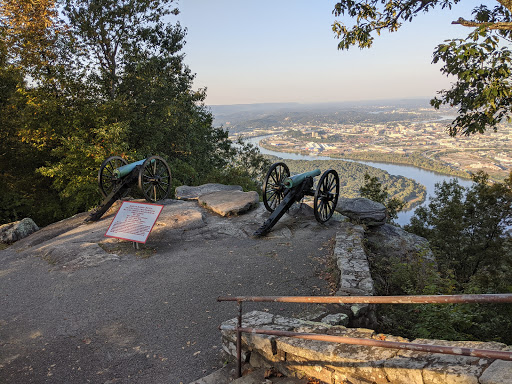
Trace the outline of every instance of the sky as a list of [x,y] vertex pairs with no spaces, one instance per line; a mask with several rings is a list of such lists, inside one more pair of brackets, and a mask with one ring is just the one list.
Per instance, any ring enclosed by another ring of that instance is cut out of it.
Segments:
[[[195,75],[194,88],[207,88],[206,105],[217,105],[287,102],[312,103],[407,98],[433,98],[438,90],[450,88],[450,80],[439,71],[441,64],[432,65],[432,53],[437,45],[447,39],[465,37],[470,29],[450,23],[460,17],[471,19],[471,10],[482,1],[464,0],[449,10],[441,10],[422,14],[395,33],[385,33],[376,39],[372,48],[361,50],[356,47],[343,51],[337,49],[338,41],[332,31],[334,1],[318,0],[178,0],[180,13],[176,18],[187,31],[184,61]],[[349,26],[351,22],[349,18],[339,19]]]

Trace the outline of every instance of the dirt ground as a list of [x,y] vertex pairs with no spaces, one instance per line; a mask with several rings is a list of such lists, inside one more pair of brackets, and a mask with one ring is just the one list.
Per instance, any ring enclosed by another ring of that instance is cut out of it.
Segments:
[[[310,208],[296,210],[285,216],[266,238],[255,238],[251,236],[269,214],[261,207],[242,216],[222,218],[192,204],[180,205],[173,201],[163,208],[175,212],[191,210],[181,216],[191,219],[198,208],[201,220],[181,226],[169,224],[173,216],[137,250],[129,242],[103,237],[113,216],[107,217],[96,223],[84,225],[82,215],[57,223],[40,231],[0,252],[0,383],[188,383],[222,367],[219,323],[237,315],[236,303],[217,302],[217,296],[236,295],[329,295],[328,283],[324,278],[327,260],[330,255],[329,242],[336,234],[337,222],[332,220],[323,225],[316,222]],[[288,315],[297,315],[308,309],[299,305],[252,303],[244,306],[244,313],[255,309]]]

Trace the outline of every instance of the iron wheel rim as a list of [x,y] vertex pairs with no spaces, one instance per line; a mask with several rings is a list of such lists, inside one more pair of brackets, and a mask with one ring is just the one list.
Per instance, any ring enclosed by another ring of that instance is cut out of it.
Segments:
[[163,158],[156,156],[151,156],[145,160],[140,169],[139,174],[139,179],[138,181],[139,187],[145,199],[150,202],[157,202],[165,199],[169,196],[172,181],[170,168]]
[[328,221],[332,216],[336,207],[339,195],[339,177],[336,171],[331,168],[323,173],[317,185],[314,198],[314,212],[316,220],[321,223]]
[[126,160],[119,156],[112,156],[103,161],[100,167],[98,174],[98,183],[101,194],[105,198],[113,192],[121,182],[123,180],[114,175],[115,170],[120,167],[129,163]]
[[263,187],[263,202],[265,207],[269,212],[273,212],[283,199],[288,190],[284,187],[283,182],[286,178],[290,176],[290,172],[288,167],[284,162],[279,162],[272,165],[267,173]]

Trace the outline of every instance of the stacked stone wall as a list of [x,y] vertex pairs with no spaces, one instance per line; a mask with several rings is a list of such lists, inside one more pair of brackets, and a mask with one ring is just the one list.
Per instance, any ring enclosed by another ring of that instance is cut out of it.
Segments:
[[[401,384],[512,384],[512,361],[506,361],[466,356],[429,353],[358,345],[353,345],[256,334],[242,334],[243,351],[242,358],[255,367],[272,367],[281,371],[284,375],[302,378],[313,378],[329,384],[382,384],[386,383]],[[422,339],[410,340],[395,336],[377,333],[368,327],[375,327],[376,321],[372,305],[362,304],[344,304],[338,306],[339,313],[325,315],[317,322],[289,318],[256,311],[244,315],[242,326],[266,329],[325,334],[361,338],[467,348],[510,351],[512,348],[504,344],[491,342],[431,340]],[[336,295],[343,296],[370,296],[374,294],[374,287],[364,245],[366,241],[378,243],[384,252],[400,252],[406,254],[419,251],[424,247],[423,239],[415,237],[398,228],[385,224],[370,229],[370,234],[362,225],[343,221],[336,237],[334,257],[341,274]],[[223,329],[222,334],[224,352],[231,357],[236,356],[236,333]],[[236,318],[223,323],[222,327],[236,327]],[[382,237],[388,239],[386,244]]]
[[[334,343],[312,340],[256,334],[242,334],[243,360],[256,367],[273,367],[288,376],[303,378],[313,378],[329,384],[365,383],[422,384],[503,384],[512,383],[512,361],[505,361],[458,355],[437,354],[404,350]],[[286,331],[316,333],[350,337],[405,342],[410,340],[390,335],[378,334],[371,329],[357,328],[347,328],[343,326],[331,326],[327,324],[283,317],[265,312],[254,311],[244,315],[242,326]],[[512,351],[512,348],[504,344],[492,342],[454,341],[417,339],[409,342],[413,343],[450,346],[454,347]],[[231,357],[236,356],[236,332],[228,330],[222,330],[223,351]],[[232,327],[236,326],[236,318],[222,324],[222,328]]]

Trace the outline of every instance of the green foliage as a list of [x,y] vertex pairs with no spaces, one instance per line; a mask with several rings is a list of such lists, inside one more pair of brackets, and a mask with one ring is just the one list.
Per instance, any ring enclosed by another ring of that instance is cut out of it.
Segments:
[[19,68],[29,68],[33,69],[42,67],[55,58],[53,52],[52,48],[58,38],[59,33],[63,32],[63,27],[57,17],[58,13],[55,0],[0,0],[0,29],[2,32],[2,40],[10,48],[6,53],[9,57],[10,61]]
[[[52,29],[41,53],[52,51],[51,57],[34,57],[38,50],[23,51],[18,39],[2,39],[0,43],[0,144],[2,224],[29,215],[41,226],[81,211],[88,210],[102,200],[97,185],[97,173],[102,162],[109,156],[118,155],[131,162],[153,155],[161,156],[170,164],[174,187],[183,184],[193,185],[209,181],[208,176],[219,182],[239,180],[248,188],[255,185],[256,168],[261,167],[261,157],[256,149],[247,147],[237,148],[229,139],[226,131],[212,126],[213,116],[204,104],[205,90],[192,90],[194,76],[186,65],[180,52],[184,44],[185,31],[178,25],[169,24],[170,16],[177,13],[172,0],[62,0],[65,25],[56,19],[57,13],[36,8]],[[0,20],[0,32],[3,36],[13,30],[3,21],[16,17],[16,7],[8,18]],[[31,8],[31,2],[16,0],[20,4]],[[13,65],[29,61],[34,64],[17,67]],[[46,1],[47,7],[52,7],[53,1]],[[32,81],[23,82],[28,75]],[[17,19],[12,22],[19,28]]]
[[[421,207],[416,210],[410,224],[406,229],[427,238],[436,258],[426,258],[421,252],[405,260],[398,260],[387,257],[371,257],[372,271],[378,293],[387,295],[404,294],[447,294],[512,293],[512,238],[504,232],[512,223],[512,173],[504,183],[489,184],[487,174],[479,173],[473,176],[473,187],[463,188],[455,180],[436,185],[436,194],[427,207]],[[464,340],[500,341],[508,344],[512,343],[512,335],[501,330],[512,327],[512,307],[505,304],[458,304],[446,305],[384,306],[378,309],[382,321],[380,331],[394,333],[398,330],[402,336]]]
[[400,295],[425,294],[438,294],[441,288],[445,293],[451,291],[453,285],[450,279],[442,279],[432,255],[425,249],[418,250],[415,254],[400,258],[394,256],[384,255],[373,249],[369,249],[369,254],[372,255],[369,259],[376,290],[382,295]]
[[248,174],[253,180],[262,180],[266,174],[272,163],[268,158],[261,155],[257,146],[245,141],[242,137],[239,137],[234,146],[230,148],[231,153],[228,158],[232,159],[230,164],[232,168],[242,170]]
[[[0,38],[0,176],[0,223],[19,220],[26,216],[30,216],[38,223],[44,223],[61,218],[63,208],[59,205],[57,193],[51,189],[49,180],[36,173],[35,170],[44,163],[43,157],[32,145],[20,139],[19,133],[20,121],[20,111],[26,106],[26,100],[20,96],[18,90],[20,86],[24,86],[23,73],[20,69],[8,63],[7,56],[7,47]],[[40,194],[39,191],[46,191]]]
[[512,256],[506,246],[508,240],[505,231],[506,227],[512,224],[512,185],[510,176],[504,183],[488,184],[488,176],[483,173],[478,173],[473,177],[474,185],[467,189],[462,187],[454,180],[436,186],[436,196],[432,198],[428,206],[417,209],[408,230],[428,239],[435,252],[441,271],[452,273],[459,284],[458,289],[462,290],[469,285],[481,272],[500,274],[500,270],[504,267],[510,266],[512,262]]
[[240,136],[237,141],[227,149],[226,157],[229,161],[228,166],[221,168],[215,168],[207,175],[206,179],[210,182],[239,185],[246,191],[251,190],[261,191],[262,181],[272,162],[266,157],[260,154],[259,149],[252,144],[244,141]]
[[[434,53],[433,63],[444,62],[441,73],[452,76],[457,79],[450,90],[439,91],[441,97],[430,100],[435,109],[445,105],[458,108],[458,117],[450,124],[449,133],[454,136],[458,133],[469,135],[476,133],[482,133],[488,128],[497,129],[497,124],[510,115],[512,95],[510,84],[510,76],[511,52],[507,44],[500,46],[501,38],[508,42],[512,36],[511,2],[501,2],[492,9],[485,4],[473,9],[474,20],[469,21],[461,18],[453,23],[473,29],[466,39],[455,39],[439,45]],[[355,44],[361,48],[371,47],[376,35],[380,35],[381,31],[395,32],[406,22],[411,22],[418,14],[428,12],[436,8],[449,9],[461,0],[397,1],[373,0],[353,0],[336,3],[333,13],[337,16],[348,16],[356,20],[355,25],[348,29],[340,20],[333,23],[333,30],[340,40],[338,49],[347,49]]]
[[383,187],[376,176],[371,176],[367,173],[365,173],[364,178],[364,184],[359,190],[361,196],[382,204],[386,207],[389,219],[393,220],[397,218],[399,213],[404,207],[406,203],[395,197],[389,199],[389,193],[387,187]]
[[452,40],[438,46],[434,54],[433,63],[444,62],[441,72],[449,76],[454,76],[457,80],[450,90],[442,90],[440,98],[435,98],[430,102],[435,108],[439,108],[442,104],[457,106],[459,114],[450,127],[450,135],[456,136],[459,132],[466,135],[477,133],[483,133],[489,127],[497,131],[497,125],[505,118],[510,119],[512,92],[510,85],[512,54],[508,48],[499,46],[499,36],[489,36],[486,30],[477,30],[464,40],[460,39]]
[[378,178],[374,176],[372,177],[367,173],[365,173],[364,178],[364,184],[359,190],[361,196],[370,199],[370,200],[384,204],[389,195],[386,187],[382,189],[382,185],[379,181]]

